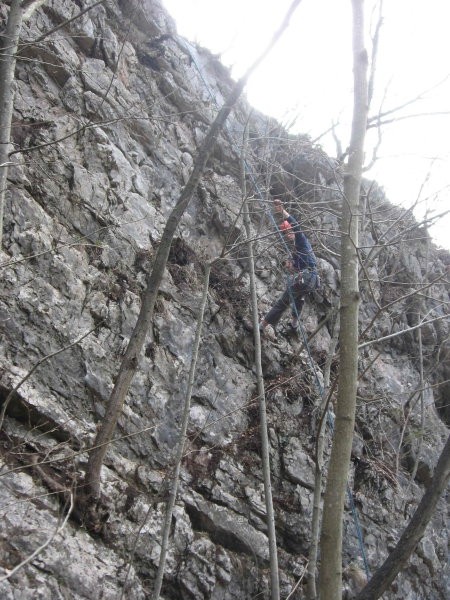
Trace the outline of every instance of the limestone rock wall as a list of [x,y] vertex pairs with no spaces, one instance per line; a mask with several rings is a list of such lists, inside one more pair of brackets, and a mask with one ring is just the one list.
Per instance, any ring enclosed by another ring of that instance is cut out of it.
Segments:
[[[157,0],[108,0],[35,44],[34,40],[77,14],[83,4],[74,0],[53,0],[40,5],[23,27],[21,56],[17,62],[12,161],[5,217],[4,247],[0,253],[0,400],[21,383],[6,413],[1,436],[1,478],[0,576],[5,575],[40,547],[41,551],[0,585],[2,598],[116,599],[150,598],[159,556],[159,536],[201,293],[203,263],[235,244],[213,270],[190,419],[190,435],[174,517],[163,595],[165,599],[234,599],[268,597],[269,570],[246,260],[240,211],[242,135],[251,109],[243,99],[229,120],[177,232],[146,347],[102,471],[102,490],[107,509],[97,532],[89,532],[68,514],[57,493],[79,479],[140,307],[140,298],[165,221],[190,173],[201,140],[233,82],[217,58],[177,36],[174,23]],[[417,331],[362,350],[358,411],[350,484],[356,498],[370,568],[375,570],[395,543],[417,504],[443,446],[448,388],[439,384],[449,373],[448,322],[441,319],[422,331],[426,392],[421,401],[414,392],[420,386]],[[252,113],[245,159],[254,233],[261,236],[256,248],[260,312],[264,313],[284,286],[281,255],[267,212],[269,193],[281,195],[303,224],[319,258],[323,287],[306,303],[302,323],[310,335],[339,298],[339,167],[305,136],[291,137],[274,120]],[[311,357],[282,323],[276,338],[265,338],[263,345],[282,594],[286,598],[304,571],[309,548],[312,504],[317,391],[333,331],[332,318],[311,340]],[[361,330],[369,341],[412,326],[425,315],[444,315],[449,298],[444,276],[450,260],[414,228],[414,219],[389,203],[375,183],[365,182],[361,203],[363,249]],[[445,598],[447,547],[445,498],[411,561],[386,598],[412,600]],[[361,557],[350,511],[345,514],[344,567]],[[411,294],[418,286],[425,288],[421,297]],[[291,598],[303,598],[301,585]],[[0,8],[2,20],[8,12],[5,3]]]

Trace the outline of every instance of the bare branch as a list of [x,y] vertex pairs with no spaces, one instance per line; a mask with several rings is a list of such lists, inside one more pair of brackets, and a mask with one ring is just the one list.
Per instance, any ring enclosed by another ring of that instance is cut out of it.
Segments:
[[378,56],[378,52],[379,40],[381,28],[383,24],[383,0],[380,0],[379,5],[379,11],[378,18],[374,34],[372,40],[372,58],[370,72],[368,82],[368,103],[369,109],[371,104],[373,96],[374,85],[376,70],[376,63]]
[[400,116],[389,119],[381,119],[383,118],[375,119],[367,128],[378,127],[397,122],[404,120],[422,117],[432,117],[437,116],[450,115],[450,111],[433,111],[435,112],[430,112],[416,113],[408,115]]
[[359,350],[373,344],[383,342],[385,341],[413,331],[419,328],[434,322],[445,319],[449,319],[450,315],[441,315],[441,316],[422,322],[414,326],[377,339],[369,341],[359,345],[358,348]]
[[52,358],[76,345],[101,326],[104,323],[102,322],[73,342],[62,348],[40,359],[31,369],[16,385],[10,392],[4,402],[0,414],[0,430],[2,428],[6,411],[11,401],[20,387],[24,384],[40,365]]
[[[445,78],[436,84],[420,93],[415,97],[398,106],[391,109],[368,118],[368,128],[373,127],[372,123],[377,123],[386,117],[405,108],[410,105],[415,103],[419,100],[423,99],[425,95],[432,91],[444,83],[449,79],[450,75],[447,75]],[[441,114],[449,114],[445,112]],[[390,122],[396,119],[392,119]],[[439,114],[437,113],[431,113],[434,114]]]
[[78,19],[86,13],[94,8],[99,5],[104,3],[106,0],[100,0],[80,11],[75,15],[71,18],[64,21],[57,26],[41,35],[33,41],[28,43],[27,45],[35,44],[40,42],[50,35],[61,29],[65,27],[74,21]]
[[3,582],[11,577],[27,564],[29,563],[45,549],[65,527],[69,519],[71,514],[74,507],[74,501],[73,494],[71,491],[70,496],[70,503],[69,508],[65,517],[61,525],[58,523],[56,528],[49,538],[30,555],[5,575],[0,578],[0,582]]

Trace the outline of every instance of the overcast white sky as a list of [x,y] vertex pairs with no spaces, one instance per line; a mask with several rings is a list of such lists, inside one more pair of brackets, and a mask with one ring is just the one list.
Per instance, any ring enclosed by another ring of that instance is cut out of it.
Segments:
[[[309,133],[314,140],[328,129],[333,121],[340,121],[338,133],[344,148],[348,145],[352,102],[351,0],[303,0],[282,39],[249,82],[246,95],[253,106],[287,124],[296,118],[292,132]],[[384,23],[381,32],[374,103],[370,114],[376,114],[382,104],[384,111],[399,106],[425,92],[422,98],[397,115],[450,111],[450,1],[444,0],[384,0]],[[382,185],[391,201],[408,206],[421,194],[421,208],[415,215],[421,219],[426,208],[440,214],[450,207],[450,114],[437,116],[432,115],[398,121],[383,128],[378,163],[365,175]],[[233,76],[238,78],[265,46],[286,12],[292,0],[163,0],[164,5],[175,19],[180,34],[220,54],[223,64],[232,67]],[[450,249],[450,216],[446,216],[430,230],[437,244]],[[372,11],[378,3],[374,0],[366,0],[366,19],[368,31],[378,15]],[[335,143],[329,134],[319,141],[330,155],[335,156]],[[369,161],[375,137],[373,132],[367,138],[367,156]],[[366,44],[370,54],[371,43],[368,35]],[[427,184],[422,186],[429,172]]]

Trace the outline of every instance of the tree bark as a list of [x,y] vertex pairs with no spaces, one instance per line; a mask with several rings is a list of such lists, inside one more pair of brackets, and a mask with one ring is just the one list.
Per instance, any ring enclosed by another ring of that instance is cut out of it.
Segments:
[[423,535],[428,524],[435,510],[437,502],[447,487],[450,475],[450,436],[449,436],[440,456],[433,476],[411,520],[399,540],[395,548],[382,565],[375,573],[366,586],[357,596],[355,600],[376,600],[385,592],[405,565]]
[[203,286],[203,293],[198,317],[190,368],[184,403],[181,427],[179,437],[174,470],[171,483],[171,489],[166,508],[165,517],[162,529],[162,535],[160,557],[154,591],[153,600],[159,600],[164,574],[169,535],[173,511],[177,495],[179,476],[185,446],[187,429],[189,420],[190,407],[193,387],[195,378],[196,367],[206,304],[207,302],[211,264],[207,262],[205,270]]
[[[325,443],[325,435],[327,419],[321,418],[318,425],[315,464],[315,471],[313,509],[311,525],[311,543],[307,568],[307,596],[308,600],[315,600],[317,596],[316,576],[320,531],[321,504],[324,462],[323,458]],[[339,315],[337,315],[333,328],[333,335],[329,346],[327,358],[323,370],[324,388],[320,406],[320,415],[324,415],[324,411],[328,411],[328,395],[330,391],[330,380],[331,364],[333,360],[338,342],[339,322]]]
[[271,599],[276,600],[280,598],[278,563],[275,521],[272,494],[269,443],[264,380],[262,368],[261,346],[254,263],[254,259],[250,219],[246,194],[245,177],[244,172],[245,168],[242,164],[242,186],[244,201],[244,208],[243,213],[245,230],[248,243],[247,247],[248,257],[248,268],[250,280],[250,291],[255,352],[255,365],[259,405],[260,421],[261,453],[266,511],[266,522],[268,533],[271,582]]
[[83,488],[84,499],[98,498],[100,494],[100,473],[105,453],[110,442],[132,380],[138,366],[141,351],[153,319],[154,307],[167,262],[172,240],[178,225],[196,189],[218,135],[222,129],[229,114],[239,98],[250,76],[259,65],[281,36],[288,24],[291,16],[301,0],[294,0],[289,9],[280,27],[265,50],[236,84],[210,127],[195,160],[193,170],[174,208],[168,218],[158,249],[142,300],[141,309],[117,376],[115,384],[107,405],[104,421],[100,425],[93,447],[90,452]]
[[12,0],[10,7],[6,28],[0,41],[1,46],[0,53],[0,250],[2,246],[3,224],[4,208],[6,195],[9,160],[9,149],[14,96],[14,76],[19,39],[23,16],[22,0]]
[[356,403],[358,357],[358,324],[359,302],[358,269],[358,221],[359,199],[364,152],[364,146],[367,118],[367,72],[368,64],[367,53],[364,46],[363,0],[352,0],[353,16],[353,42],[354,98],[352,129],[348,161],[344,178],[344,194],[342,211],[341,264],[340,350],[339,380],[336,413],[335,430],[324,499],[323,518],[321,537],[321,564],[319,578],[320,600],[339,600],[342,596],[342,524],[347,481],[354,427]]

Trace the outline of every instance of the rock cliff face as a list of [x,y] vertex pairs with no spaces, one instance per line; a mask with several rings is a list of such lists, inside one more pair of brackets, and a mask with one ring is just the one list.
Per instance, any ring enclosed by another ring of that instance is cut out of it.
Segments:
[[[158,302],[154,323],[102,471],[102,494],[107,510],[97,532],[87,531],[61,503],[61,489],[71,489],[80,477],[140,307],[140,298],[166,219],[188,177],[204,134],[233,83],[216,56],[181,39],[158,0],[108,0],[36,43],[32,42],[79,12],[86,4],[75,0],[53,0],[39,6],[23,26],[21,55],[17,64],[12,157],[5,220],[4,246],[0,254],[0,397],[3,403],[14,386],[21,384],[8,407],[1,433],[0,572],[4,576],[29,556],[28,563],[0,583],[2,598],[150,599],[159,557],[160,532],[201,293],[203,262],[228,250],[213,270],[190,419],[189,436],[172,527],[163,596],[167,599],[267,599],[269,572],[250,312],[244,230],[240,214],[242,139],[247,121],[249,134],[245,162],[254,233],[260,237],[256,248],[259,304],[262,315],[284,286],[279,249],[267,213],[269,195],[279,195],[302,223],[319,258],[323,287],[304,305],[303,326],[310,335],[339,299],[340,168],[306,137],[290,137],[275,121],[253,112],[243,99],[229,120],[177,232]],[[370,570],[374,570],[393,547],[423,493],[447,434],[450,362],[447,320],[438,320],[420,329],[361,349],[358,410],[350,482],[357,505]],[[298,337],[280,328],[277,336],[264,339],[263,348],[282,597],[287,597],[303,574],[309,549],[318,397],[312,364],[320,380],[333,332],[332,317],[310,341],[310,357]],[[375,340],[444,314],[448,307],[448,253],[436,249],[411,215],[390,204],[376,184],[364,181],[361,203],[361,341]],[[448,585],[445,497],[408,565],[385,598],[395,600],[443,599]],[[362,558],[350,510],[345,516],[344,567]],[[301,584],[290,598],[303,598]],[[353,584],[350,577],[345,583],[348,596]],[[0,11],[3,20],[8,10],[3,2]]]

